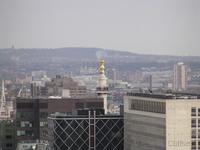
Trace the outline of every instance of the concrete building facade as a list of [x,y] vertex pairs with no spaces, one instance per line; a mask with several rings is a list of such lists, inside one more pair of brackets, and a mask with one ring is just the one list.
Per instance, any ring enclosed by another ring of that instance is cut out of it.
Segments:
[[128,150],[187,150],[200,149],[200,96],[196,95],[175,94],[170,96],[162,95],[134,93],[128,93],[124,98],[124,133],[125,149]]

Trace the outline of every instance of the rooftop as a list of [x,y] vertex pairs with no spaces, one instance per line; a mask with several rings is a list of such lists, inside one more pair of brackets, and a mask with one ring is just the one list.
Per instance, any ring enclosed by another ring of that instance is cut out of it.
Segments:
[[128,93],[125,95],[129,96],[133,96],[146,97],[152,98],[165,99],[200,99],[200,95],[199,94],[187,93],[172,93],[168,94],[164,93],[162,94],[146,93]]
[[[61,120],[66,119],[64,120],[79,119],[88,119],[89,117],[89,115],[71,115],[67,116],[61,116],[47,117],[49,119],[57,120]],[[96,115],[95,118],[98,119],[98,118],[103,119],[109,119],[107,118],[112,119],[117,119],[122,118],[123,120],[123,116],[121,115]]]

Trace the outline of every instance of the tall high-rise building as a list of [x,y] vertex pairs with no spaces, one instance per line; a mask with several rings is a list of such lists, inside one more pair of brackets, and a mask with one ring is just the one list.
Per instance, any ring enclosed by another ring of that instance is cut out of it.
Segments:
[[97,88],[96,88],[98,96],[104,99],[103,101],[104,105],[104,109],[106,115],[107,113],[107,106],[108,108],[107,103],[107,98],[108,90],[107,79],[105,75],[105,73],[104,69],[105,71],[104,62],[105,64],[104,60],[101,60],[100,63],[101,63],[100,70],[100,75],[98,79],[98,81]]
[[119,72],[117,68],[111,68],[107,69],[107,75],[108,79],[117,80],[119,80]]
[[191,150],[195,150],[200,149],[200,95],[182,94],[181,93],[169,95],[143,94],[145,93],[128,93],[124,98],[124,144],[126,150]]
[[182,62],[180,62],[175,65],[174,66],[174,76],[173,83],[173,87],[175,91],[179,90],[179,91],[188,89],[187,88],[187,66]]

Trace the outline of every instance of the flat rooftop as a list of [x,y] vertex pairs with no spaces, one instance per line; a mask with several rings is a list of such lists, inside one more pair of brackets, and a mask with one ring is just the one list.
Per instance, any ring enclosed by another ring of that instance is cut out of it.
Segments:
[[164,93],[162,94],[146,93],[128,93],[125,95],[129,96],[133,96],[146,97],[152,98],[165,99],[200,99],[200,95],[199,94],[187,93],[172,93],[168,94]]

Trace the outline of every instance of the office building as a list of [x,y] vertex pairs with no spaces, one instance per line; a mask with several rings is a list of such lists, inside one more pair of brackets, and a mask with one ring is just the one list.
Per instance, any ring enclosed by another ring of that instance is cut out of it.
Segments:
[[123,150],[124,148],[123,122],[123,116],[111,115],[103,115],[97,111],[82,110],[83,112],[84,113],[79,113],[79,115],[74,116],[60,117],[62,116],[52,117],[48,117],[49,133],[49,145],[51,149],[60,150],[65,150],[69,149],[76,150]]
[[16,115],[16,137],[17,141],[38,140],[40,141],[38,142],[46,142],[48,139],[47,121],[47,117],[50,116],[59,115],[57,114],[68,116],[66,115],[71,115],[73,110],[75,109],[94,108],[92,109],[99,108],[103,109],[103,100],[104,99],[95,97],[87,98],[62,98],[56,97],[54,98],[20,98],[16,99],[15,105]]
[[128,150],[187,150],[200,149],[200,95],[183,94],[179,93],[168,95],[145,94],[143,93],[128,93],[124,98],[124,133],[125,149]]
[[187,66],[182,62],[180,62],[175,65],[174,66],[174,71],[173,86],[174,90],[177,91],[186,90],[187,88]]

